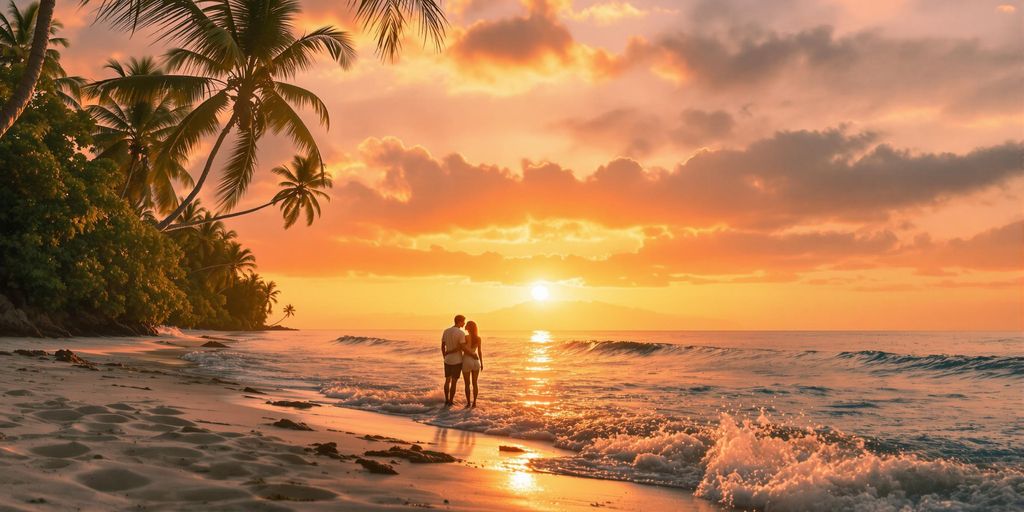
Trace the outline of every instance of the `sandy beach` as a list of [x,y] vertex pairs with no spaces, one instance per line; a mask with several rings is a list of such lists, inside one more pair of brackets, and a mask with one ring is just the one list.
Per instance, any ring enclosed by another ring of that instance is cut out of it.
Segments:
[[[126,352],[124,346],[105,348],[101,339],[37,340],[0,337],[0,510],[365,510],[427,508],[447,510],[561,510],[601,508],[611,510],[716,510],[715,506],[676,489],[538,473],[526,469],[529,458],[557,456],[559,452],[547,445],[425,425],[402,418],[317,404],[301,410],[293,405],[315,404],[320,396],[301,392],[252,388],[249,383],[194,377],[184,372],[180,355],[199,346],[170,346],[163,342],[147,343]],[[410,452],[450,454],[456,462],[415,463],[399,456]],[[62,347],[73,350],[86,363],[61,361],[53,354]],[[312,430],[296,430],[272,425],[284,419]],[[363,464],[377,468],[391,467],[397,474],[372,474]],[[395,456],[369,456],[366,451],[389,451]],[[523,452],[500,451],[500,445],[515,445]],[[291,406],[271,405],[280,401],[296,402]],[[44,350],[34,354],[15,350]]]

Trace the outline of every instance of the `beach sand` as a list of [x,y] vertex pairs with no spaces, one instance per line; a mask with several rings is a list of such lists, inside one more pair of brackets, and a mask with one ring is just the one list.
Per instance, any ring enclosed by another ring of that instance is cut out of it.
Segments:
[[[317,394],[275,389],[244,390],[254,384],[195,377],[184,372],[180,355],[199,346],[172,346],[150,341],[126,351],[124,344],[105,349],[102,340],[36,340],[0,338],[0,483],[0,510],[367,510],[425,508],[448,510],[721,510],[683,490],[531,472],[526,465],[530,458],[566,455],[546,445],[424,425],[408,419],[334,407]],[[364,452],[398,447],[415,451],[414,446],[455,456],[457,462],[415,464],[397,457],[369,457]],[[81,365],[54,359],[54,350],[67,347],[92,364]],[[371,474],[357,459],[372,460],[392,467],[398,475]],[[267,404],[279,400],[322,403],[306,410]],[[336,443],[337,456],[314,453],[313,443]],[[271,425],[283,419],[308,425],[309,431],[292,430]],[[45,350],[46,356],[14,354],[15,349]],[[523,447],[523,453],[499,452],[500,444]]]

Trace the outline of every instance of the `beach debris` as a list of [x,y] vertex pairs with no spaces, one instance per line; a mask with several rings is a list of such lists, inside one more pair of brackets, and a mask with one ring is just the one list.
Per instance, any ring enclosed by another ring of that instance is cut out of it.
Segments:
[[13,351],[15,354],[27,357],[44,357],[48,355],[46,351],[40,350],[35,350],[17,349]]
[[448,454],[441,452],[426,450],[419,446],[414,444],[409,448],[404,448],[397,446],[392,446],[389,450],[367,451],[363,455],[374,457],[401,458],[406,459],[413,463],[448,463],[457,461],[454,457]]
[[243,392],[255,394],[265,395],[266,393],[252,387],[244,387]]
[[0,351],[0,356],[11,356],[14,355],[10,352],[4,351]]
[[505,445],[499,445],[499,452],[520,453],[525,453],[527,450],[517,446]]
[[311,402],[293,401],[283,400],[281,401],[268,401],[265,403],[272,405],[282,407],[289,407],[301,409],[309,409],[315,407],[320,407],[320,405]]
[[312,452],[316,455],[329,457],[338,460],[347,460],[355,458],[357,457],[353,455],[342,454],[338,451],[336,442],[328,442],[326,443],[314,443],[310,445],[313,448],[305,448],[306,451]]
[[59,349],[54,354],[54,358],[58,361],[66,362],[81,365],[91,365],[91,363],[76,354],[70,350],[66,349]]
[[387,442],[401,444],[413,444],[396,438],[378,435],[371,435],[367,434],[362,436],[358,436],[357,439],[373,442]]
[[390,465],[367,459],[359,458],[356,459],[356,463],[362,466],[371,473],[378,474],[396,475],[399,473]]
[[310,427],[306,424],[302,422],[296,422],[289,419],[281,419],[271,424],[273,426],[280,428],[304,431],[314,431],[314,429]]
[[228,348],[228,346],[222,343],[215,341],[209,341],[200,346],[203,348]]

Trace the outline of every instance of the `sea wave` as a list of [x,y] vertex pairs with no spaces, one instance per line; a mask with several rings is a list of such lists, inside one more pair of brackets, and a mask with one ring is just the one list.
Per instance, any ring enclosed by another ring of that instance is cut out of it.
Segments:
[[334,340],[333,343],[355,347],[363,347],[385,349],[403,352],[418,353],[431,353],[437,351],[437,347],[432,345],[426,345],[409,341],[366,336],[344,335]]
[[975,378],[1024,378],[1024,356],[965,355],[920,355],[902,354],[873,350],[830,353],[812,350],[794,351],[754,348],[734,348],[703,345],[686,345],[628,340],[573,340],[561,343],[558,348],[563,352],[579,356],[610,357],[651,357],[655,356],[697,358],[704,360],[718,360],[742,363],[746,360],[763,366],[766,358],[792,359],[797,358],[829,364],[845,364],[854,363],[854,368],[872,372],[915,372],[938,376],[955,376]]
[[765,414],[755,420],[739,421],[724,413],[716,426],[692,433],[664,431],[645,436],[619,435],[596,440],[574,457],[532,460],[531,465],[538,471],[693,488],[697,496],[731,507],[746,509],[792,511],[831,510],[913,511],[1009,511],[1024,508],[1024,472],[1013,468],[987,469],[946,459],[930,460],[899,453],[880,453],[867,449],[859,439],[790,429],[779,429]]
[[854,361],[861,365],[875,369],[891,371],[924,371],[939,375],[965,375],[994,378],[999,377],[1024,377],[1024,357],[1014,356],[977,356],[955,355],[911,355],[872,350],[841,352],[836,357]]

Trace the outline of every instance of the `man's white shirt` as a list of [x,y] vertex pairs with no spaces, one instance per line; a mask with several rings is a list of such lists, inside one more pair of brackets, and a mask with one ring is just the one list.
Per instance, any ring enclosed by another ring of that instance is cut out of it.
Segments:
[[455,350],[464,344],[466,334],[462,329],[456,326],[452,326],[444,331],[442,337],[442,342],[446,353],[444,360],[444,364],[461,364],[463,359],[462,350]]

